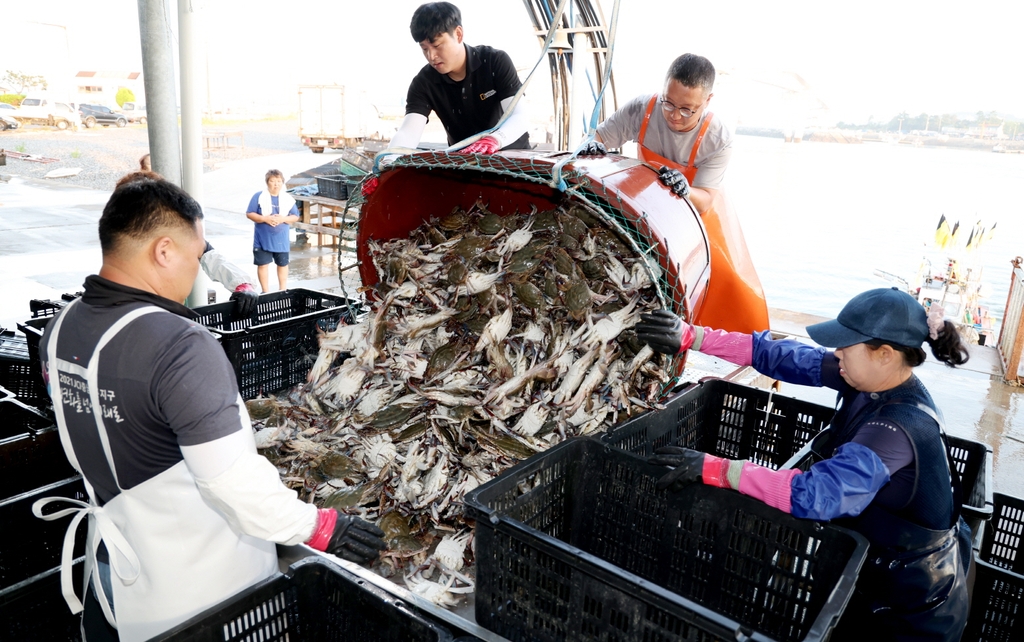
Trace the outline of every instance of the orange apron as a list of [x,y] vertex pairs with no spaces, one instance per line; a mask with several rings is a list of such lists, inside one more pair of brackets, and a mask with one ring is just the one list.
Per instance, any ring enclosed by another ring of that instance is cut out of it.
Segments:
[[[769,329],[769,318],[763,290],[747,249],[741,226],[729,207],[721,190],[718,191],[709,209],[700,213],[709,244],[711,271],[707,293],[703,304],[688,321],[717,329],[746,333]],[[692,148],[687,165],[681,165],[654,152],[643,144],[651,116],[659,99],[655,95],[648,103],[637,140],[639,159],[657,169],[666,166],[680,171],[692,185],[698,169],[695,163],[699,147],[713,118],[713,113],[707,112]]]

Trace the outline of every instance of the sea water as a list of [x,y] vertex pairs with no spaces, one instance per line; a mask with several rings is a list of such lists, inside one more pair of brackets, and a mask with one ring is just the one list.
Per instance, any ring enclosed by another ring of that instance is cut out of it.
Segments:
[[961,248],[978,220],[988,229],[998,222],[993,238],[982,243],[966,261],[982,266],[983,300],[998,327],[1005,305],[1014,257],[1024,255],[1024,154],[1000,154],[989,151],[882,143],[847,144],[804,142],[796,144],[765,137],[735,136],[732,159],[726,177],[725,192],[741,222],[748,247],[771,307],[834,318],[846,301],[863,290],[891,285],[873,274],[877,268],[912,281],[924,256],[943,257],[934,242],[936,225],[943,213],[952,225],[959,220]]

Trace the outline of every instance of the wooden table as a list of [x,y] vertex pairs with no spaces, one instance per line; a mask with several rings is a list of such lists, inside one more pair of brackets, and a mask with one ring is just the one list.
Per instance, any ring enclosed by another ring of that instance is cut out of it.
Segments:
[[293,195],[300,209],[300,221],[292,224],[295,229],[315,233],[317,237],[317,244],[330,246],[341,245],[340,251],[355,253],[356,227],[359,214],[358,208],[349,207],[347,215],[344,213],[348,202],[317,196]]
[[239,138],[239,146],[244,148],[244,133],[241,131],[205,131],[202,133],[204,150],[223,149],[227,149],[231,147],[229,143],[231,138]]

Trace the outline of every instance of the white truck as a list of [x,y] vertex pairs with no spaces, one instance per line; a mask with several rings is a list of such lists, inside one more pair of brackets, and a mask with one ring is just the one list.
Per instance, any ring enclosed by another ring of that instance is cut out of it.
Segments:
[[44,96],[29,96],[24,99],[16,112],[11,115],[23,124],[32,124],[52,126],[62,130],[70,128],[76,129],[81,125],[81,120],[77,110],[67,103],[56,101]]
[[130,123],[136,123],[147,124],[148,118],[145,104],[134,102],[126,102],[122,105],[121,110],[125,115]]
[[369,103],[364,92],[348,91],[342,85],[302,85],[298,87],[299,107],[299,133],[302,143],[307,146],[315,153],[321,153],[326,149],[356,148],[365,140],[382,138],[383,124],[374,106]]

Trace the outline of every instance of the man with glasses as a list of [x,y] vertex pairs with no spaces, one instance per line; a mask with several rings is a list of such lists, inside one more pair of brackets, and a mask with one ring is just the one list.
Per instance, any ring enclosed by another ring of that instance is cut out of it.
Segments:
[[661,180],[679,196],[688,196],[699,212],[708,211],[723,179],[731,154],[731,132],[706,109],[711,98],[715,75],[714,65],[704,57],[688,53],[674,60],[669,69],[663,90],[660,94],[639,96],[618,110],[597,127],[596,140],[609,147],[616,148],[629,141],[636,140],[640,159],[659,169]]

